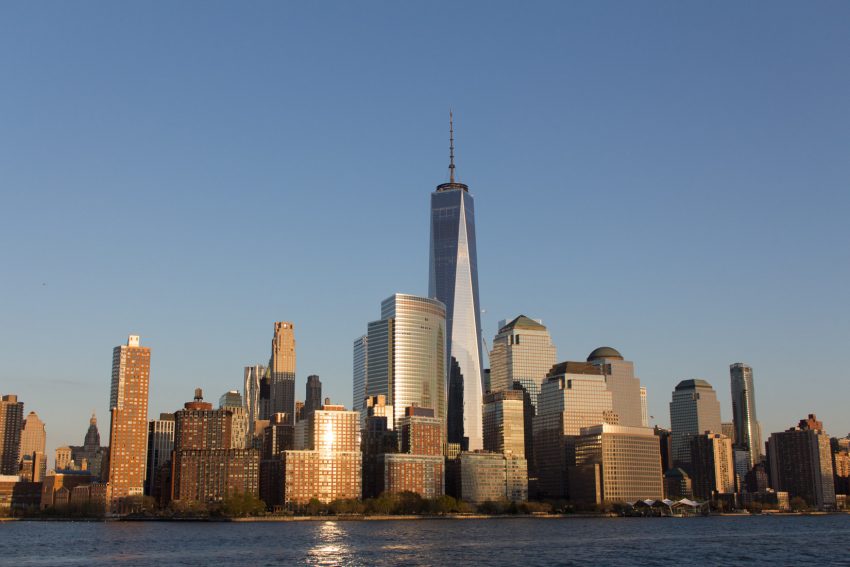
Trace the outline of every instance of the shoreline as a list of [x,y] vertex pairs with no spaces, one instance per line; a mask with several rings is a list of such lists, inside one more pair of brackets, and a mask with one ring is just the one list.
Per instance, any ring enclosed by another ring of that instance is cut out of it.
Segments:
[[685,519],[711,517],[757,517],[762,516],[781,517],[850,515],[850,511],[818,512],[787,512],[771,511],[759,514],[739,513],[717,513],[706,516],[679,517],[657,516],[622,516],[611,513],[605,514],[586,513],[566,514],[493,515],[475,514],[413,515],[345,515],[301,516],[263,516],[236,518],[204,518],[126,517],[89,518],[55,517],[46,518],[32,517],[1,517],[0,523],[21,521],[28,522],[187,522],[210,523],[254,523],[305,522],[366,522],[442,520],[448,521],[459,520],[499,520],[522,519],[548,520],[589,519],[634,519],[657,518]]

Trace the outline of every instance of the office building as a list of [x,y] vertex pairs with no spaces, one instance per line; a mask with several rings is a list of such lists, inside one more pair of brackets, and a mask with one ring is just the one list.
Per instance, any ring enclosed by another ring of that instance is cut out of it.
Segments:
[[548,373],[557,361],[556,348],[553,344],[547,328],[539,321],[520,315],[508,323],[502,322],[498,332],[493,341],[493,346],[490,353],[490,392],[514,389],[521,389],[528,393],[535,411],[540,389]]
[[682,380],[675,388],[670,406],[673,459],[673,465],[680,467],[691,473],[690,466],[690,437],[708,432],[715,433],[721,433],[720,405],[715,392],[710,384],[704,380],[698,379]]
[[305,400],[302,413],[302,418],[305,418],[313,411],[321,408],[323,399],[322,398],[322,386],[320,378],[318,375],[309,375],[307,379]]
[[121,512],[123,499],[143,495],[146,476],[146,465],[148,418],[148,396],[150,373],[150,348],[140,346],[139,336],[130,335],[126,345],[116,346],[113,351],[113,358],[110,403],[111,414],[108,468],[105,480],[109,483],[108,505],[111,513]]
[[732,422],[721,422],[721,433],[727,437],[733,442],[733,448],[735,444],[736,434],[735,424]]
[[367,388],[367,361],[368,335],[363,335],[355,340],[353,344],[353,372],[352,409],[361,413],[365,417],[365,403]]
[[449,182],[439,185],[431,195],[431,216],[428,296],[440,301],[445,307],[445,336],[448,349],[446,366],[450,414],[448,418],[449,442],[460,443],[466,450],[477,450],[483,447],[482,413],[483,381],[482,335],[481,329],[474,210],[474,200],[466,185],[455,181],[453,133],[450,119],[450,147]]
[[0,397],[0,475],[17,475],[19,469],[21,446],[21,438],[24,404],[18,400],[16,395],[10,394]]
[[720,433],[705,433],[690,437],[691,466],[694,496],[700,499],[714,499],[723,494],[732,494],[736,492],[736,477],[731,439]]
[[759,424],[757,419],[753,378],[753,372],[751,367],[742,363],[735,363],[730,366],[731,387],[733,418],[735,430],[735,436],[733,442],[736,449],[748,452],[749,460],[749,468],[761,461],[762,442]]
[[613,425],[618,424],[618,415],[613,411],[612,393],[607,387],[602,369],[597,365],[581,362],[562,362],[553,367],[542,387],[538,403],[537,415],[534,419],[534,454],[541,495],[550,498],[568,498],[568,467],[575,465],[574,443],[582,428],[605,423]]
[[46,435],[45,426],[38,416],[35,412],[30,412],[24,420],[21,431],[20,452],[19,459],[22,463],[25,457],[29,457],[29,465],[32,470],[28,473],[30,482],[41,482],[46,473],[46,461],[45,457]]
[[626,361],[618,351],[610,347],[599,347],[590,353],[587,359],[588,363],[598,367],[602,371],[608,389],[611,393],[613,410],[618,416],[620,425],[631,427],[645,427],[649,424],[644,420],[645,394],[642,394],[640,380],[634,375],[634,364],[630,361]]
[[666,471],[664,474],[664,490],[665,498],[671,500],[678,500],[684,498],[693,499],[693,483],[689,475],[682,469],[677,467]]
[[[272,353],[269,365],[270,369],[269,394],[269,416],[278,413],[287,413],[288,422],[294,424],[295,420],[295,401],[296,345],[294,335],[294,325],[290,322],[275,322],[272,344]],[[262,418],[269,419],[268,415]]]
[[672,457],[672,435],[670,430],[655,426],[653,430],[658,439],[660,448],[661,462],[662,470],[666,472],[674,467]]
[[498,390],[484,395],[483,419],[484,449],[491,452],[511,454],[526,458],[526,443],[524,405],[524,392],[520,390]]
[[157,498],[161,492],[161,488],[158,484],[160,477],[160,468],[171,461],[175,435],[175,418],[173,413],[161,413],[159,419],[149,421],[148,436],[147,465],[145,488],[145,494]]
[[601,424],[584,428],[575,442],[575,466],[570,468],[569,475],[570,499],[576,502],[592,503],[633,502],[646,499],[661,499],[664,493],[658,441],[652,429],[641,427],[634,427]]
[[368,353],[367,398],[383,395],[386,399],[386,404],[394,408],[394,422],[398,421],[403,415],[406,407],[413,406],[433,408],[436,417],[445,423],[447,412],[446,392],[445,349],[446,339],[444,306],[438,301],[406,294],[395,294],[381,303],[381,320],[368,324]]
[[799,422],[798,426],[779,433],[773,433],[768,440],[768,454],[771,486],[774,490],[787,492],[792,499],[796,497],[802,498],[808,505],[822,510],[834,508],[836,504],[830,440],[821,423],[814,414],[809,414],[808,418]]

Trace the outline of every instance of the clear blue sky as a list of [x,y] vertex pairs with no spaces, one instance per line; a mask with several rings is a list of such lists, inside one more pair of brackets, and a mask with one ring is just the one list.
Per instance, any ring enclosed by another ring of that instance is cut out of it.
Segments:
[[670,393],[679,379],[701,377],[714,384],[730,421],[728,364],[742,360],[755,368],[758,413],[766,436],[815,411],[833,436],[850,432],[848,351],[850,346],[850,111],[850,5],[846,2],[738,2],[488,3],[81,2],[5,2],[0,9],[0,390],[15,393],[48,424],[48,449],[82,441],[90,410],[97,409],[105,445],[112,348],[134,332],[153,349],[150,414],[176,410],[201,385],[210,399],[240,385],[243,365],[268,361],[273,320],[296,322],[299,398],[308,374],[321,374],[327,396],[351,404],[351,343],[379,313],[380,301],[395,291],[427,294],[429,192],[447,177],[447,112],[455,108],[458,174],[475,196],[484,334],[490,342],[498,320],[524,313],[548,324],[562,360],[582,360],[595,346],[613,345],[633,362],[647,387],[654,423],[668,424]]

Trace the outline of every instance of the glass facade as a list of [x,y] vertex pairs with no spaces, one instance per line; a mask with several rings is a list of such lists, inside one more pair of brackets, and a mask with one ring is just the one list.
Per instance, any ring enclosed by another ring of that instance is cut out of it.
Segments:
[[445,309],[442,303],[436,300],[405,294],[395,294],[382,302],[381,311],[382,319],[368,324],[367,372],[366,387],[367,396],[385,396],[389,406],[393,406],[393,421],[397,423],[404,416],[405,408],[415,406],[432,409],[445,428],[447,413],[446,372],[446,334]]
[[471,450],[481,449],[483,445],[482,417],[483,379],[482,339],[481,331],[473,196],[469,194],[467,186],[460,183],[447,183],[439,186],[431,196],[429,295],[446,305],[446,335],[449,361],[446,381],[452,393],[463,391],[462,404],[450,403],[455,410],[449,417],[450,436],[457,436],[457,432],[462,431],[462,439],[448,439],[461,444]]
[[762,446],[760,431],[757,419],[756,410],[752,368],[742,363],[735,363],[730,366],[732,404],[735,433],[735,444],[738,448],[749,451],[750,468],[760,462]]
[[670,407],[673,462],[673,466],[680,466],[690,473],[691,453],[690,455],[690,437],[709,432],[719,434],[722,430],[720,412],[720,405],[716,397],[716,393],[708,382],[698,379],[681,381],[674,390]]
[[367,350],[368,340],[367,335],[363,335],[354,341],[353,348],[353,374],[352,409],[361,413],[362,416],[365,406],[367,370]]
[[507,324],[501,326],[493,341],[493,347],[490,353],[490,380],[491,392],[521,388],[529,394],[533,406],[536,411],[538,395],[548,373],[556,362],[556,348],[553,344],[547,328],[539,322],[524,316],[519,316]]

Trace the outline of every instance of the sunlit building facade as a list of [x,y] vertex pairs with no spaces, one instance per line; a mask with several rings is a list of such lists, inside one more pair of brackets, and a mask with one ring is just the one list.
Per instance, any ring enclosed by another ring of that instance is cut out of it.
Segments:
[[274,322],[274,334],[272,342],[272,351],[269,365],[270,369],[269,392],[269,416],[279,413],[286,413],[289,423],[294,423],[296,414],[295,407],[296,402],[295,389],[296,359],[296,347],[293,322]]
[[490,352],[490,391],[499,391],[520,388],[527,392],[535,409],[540,389],[548,373],[556,362],[556,348],[552,341],[547,328],[540,321],[521,315],[507,323],[503,323],[493,341],[493,347]]
[[525,459],[517,456],[481,451],[460,453],[454,465],[458,467],[460,479],[460,498],[465,501],[477,504],[488,501],[510,501],[519,502],[528,500],[528,487],[527,464]]
[[736,492],[736,475],[733,449],[731,439],[720,433],[707,433],[690,437],[691,460],[693,491],[695,497],[703,499],[712,499],[721,494],[731,494]]
[[526,439],[524,425],[524,396],[522,391],[512,390],[502,390],[488,393],[484,398],[483,417],[484,449],[491,452],[510,454],[525,458],[525,447]]
[[394,407],[394,423],[403,418],[406,407],[415,406],[433,409],[436,418],[446,424],[447,406],[445,374],[445,351],[446,337],[445,308],[439,301],[406,294],[396,294],[381,302],[381,320],[369,324],[367,360],[367,397],[385,396],[386,405]]
[[801,420],[797,427],[771,435],[768,442],[768,454],[771,486],[774,490],[787,492],[790,498],[800,497],[810,506],[820,509],[833,509],[836,505],[835,490],[830,440],[823,427],[814,414],[810,414],[807,419]]
[[612,395],[613,412],[617,413],[620,425],[631,427],[648,427],[644,410],[646,403],[646,394],[634,372],[634,364],[630,361],[626,361],[616,349],[609,347],[599,347],[589,354],[587,362],[600,368],[605,377],[606,385]]
[[570,499],[574,501],[601,504],[607,502],[634,502],[638,500],[663,498],[664,490],[658,441],[652,429],[646,428],[602,424],[583,429],[575,444],[575,466],[570,469]]
[[107,479],[109,486],[108,503],[110,513],[122,512],[122,501],[128,497],[143,495],[146,473],[148,418],[148,397],[150,374],[150,348],[140,346],[139,336],[130,335],[127,344],[114,347],[110,399],[111,422]]

